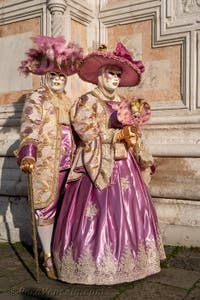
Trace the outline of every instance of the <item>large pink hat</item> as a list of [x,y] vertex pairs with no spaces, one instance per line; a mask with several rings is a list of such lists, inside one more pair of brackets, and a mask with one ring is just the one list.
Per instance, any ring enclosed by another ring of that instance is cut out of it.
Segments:
[[38,75],[43,75],[49,72],[62,72],[68,75],[68,76],[73,74],[77,72],[77,68],[80,62],[83,58],[83,50],[78,45],[71,43],[66,44],[65,38],[60,37],[36,36],[32,38],[33,42],[35,43],[35,47],[30,49],[26,52],[27,59],[22,61],[19,70],[23,74],[27,75],[31,73]]
[[78,71],[79,76],[83,80],[94,84],[98,84],[98,76],[99,70],[102,66],[107,65],[111,65],[119,67],[122,71],[121,79],[119,86],[135,86],[139,84],[141,79],[141,73],[144,72],[144,67],[141,61],[137,61],[133,59],[131,55],[121,42],[118,42],[115,51],[109,52],[103,50],[99,51],[95,51],[87,55],[82,61],[79,66]]

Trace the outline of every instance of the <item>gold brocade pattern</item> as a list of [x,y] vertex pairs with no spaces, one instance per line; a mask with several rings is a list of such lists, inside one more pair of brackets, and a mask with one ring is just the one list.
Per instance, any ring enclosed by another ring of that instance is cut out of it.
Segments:
[[61,94],[58,94],[54,93],[49,89],[48,89],[51,96],[50,102],[51,101],[52,105],[53,104],[56,109],[58,109],[58,123],[61,124],[65,124],[70,125],[69,115],[68,113],[72,105],[72,101],[67,97],[65,92]]
[[121,184],[123,191],[127,190],[130,186],[130,184],[128,176],[124,176],[126,177],[121,177]]
[[89,203],[91,204],[87,207],[86,211],[86,215],[87,217],[92,219],[93,217],[97,215],[98,209],[96,207],[95,203]]
[[69,247],[65,256],[60,260],[58,252],[55,255],[55,262],[57,269],[59,279],[69,283],[92,284],[102,285],[103,284],[107,285],[133,281],[140,279],[160,271],[160,259],[165,259],[164,250],[158,236],[157,242],[153,238],[146,240],[145,244],[141,243],[139,244],[137,254],[127,246],[124,250],[123,253],[118,261],[113,254],[111,245],[108,245],[104,252],[99,262],[94,261],[91,250],[89,248],[85,249],[84,254],[75,262],[73,258],[73,246]]
[[128,155],[126,147],[124,143],[116,142],[114,145],[114,152],[115,160],[127,159]]
[[[109,185],[114,165],[115,156],[115,138],[118,132],[118,129],[109,128],[110,113],[105,101],[99,98],[97,98],[95,93],[91,92],[82,96],[74,105],[71,111],[71,120],[75,130],[79,136],[83,144],[79,148],[77,152],[77,157],[75,159],[68,177],[68,181],[73,181],[80,177],[80,172],[77,176],[76,168],[80,167],[84,167],[97,188],[102,190]],[[82,162],[79,161],[81,156]],[[125,149],[123,144],[123,150]]]
[[111,100],[115,102],[120,102],[121,100],[120,96],[117,94],[116,93],[116,89],[112,94],[106,93],[106,90],[100,87],[98,87],[96,88],[92,91],[92,94],[96,96],[98,98],[104,101],[105,101]]
[[[19,148],[14,152],[17,156],[22,146],[31,144],[37,146],[37,160],[32,174],[33,190],[33,197],[35,209],[43,208],[49,205],[55,198],[57,192],[58,184],[59,171],[61,151],[62,133],[61,123],[59,125],[59,113],[58,108],[55,107],[51,101],[51,96],[47,90],[43,86],[41,88],[31,94],[26,100],[23,111],[21,123],[20,138],[21,142]],[[68,117],[66,111],[66,121]]]

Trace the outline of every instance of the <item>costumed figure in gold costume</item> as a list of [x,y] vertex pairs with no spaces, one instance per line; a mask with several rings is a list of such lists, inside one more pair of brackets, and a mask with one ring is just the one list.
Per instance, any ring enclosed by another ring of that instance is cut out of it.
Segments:
[[44,265],[47,275],[51,278],[56,278],[51,255],[51,245],[53,229],[58,206],[58,202],[62,192],[63,185],[66,181],[73,157],[75,148],[75,145],[71,129],[69,117],[69,112],[72,102],[66,95],[65,88],[67,81],[67,77],[77,72],[77,67],[82,57],[82,50],[79,46],[72,43],[67,43],[63,37],[58,37],[38,36],[32,38],[36,46],[26,51],[27,59],[21,62],[19,69],[23,74],[27,75],[31,73],[45,76],[45,83],[38,89],[32,92],[26,99],[23,110],[21,122],[20,137],[20,146],[15,152],[20,169],[27,173],[32,173],[32,190],[37,228],[44,254]]

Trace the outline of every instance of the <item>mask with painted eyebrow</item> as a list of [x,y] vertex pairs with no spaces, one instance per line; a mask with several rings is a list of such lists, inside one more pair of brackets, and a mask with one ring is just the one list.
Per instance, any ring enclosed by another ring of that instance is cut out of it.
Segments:
[[112,76],[116,76],[115,75],[119,78],[121,78],[121,72],[119,71],[108,71],[106,72]]
[[57,75],[58,74],[54,72],[50,72],[50,76],[52,76],[52,77]]
[[46,74],[46,83],[49,88],[54,92],[57,93],[62,93],[64,90],[67,80],[67,76],[63,73],[62,73],[51,72]]
[[120,80],[120,71],[116,70],[110,70],[108,69],[104,71],[102,75],[102,82],[103,88],[109,91],[113,91],[118,87]]
[[66,77],[67,76],[63,73],[50,72],[50,77],[59,77],[61,79],[65,79]]

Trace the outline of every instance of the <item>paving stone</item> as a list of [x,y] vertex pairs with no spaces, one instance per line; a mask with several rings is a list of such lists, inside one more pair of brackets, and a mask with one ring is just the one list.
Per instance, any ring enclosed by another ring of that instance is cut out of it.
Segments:
[[196,287],[198,288],[191,289],[193,290],[186,296],[187,297],[183,299],[186,300],[200,300],[200,288]]
[[146,281],[139,284],[136,284],[134,288],[126,291],[114,299],[113,300],[142,300],[183,300],[186,294],[186,290],[179,288],[170,286],[166,286],[158,283],[148,282]]
[[200,248],[193,248],[179,247],[165,246],[165,251],[166,253],[168,266],[176,266],[182,268],[188,268],[188,270],[193,270],[198,269],[200,262]]
[[174,254],[175,247],[171,246],[164,246],[166,257],[170,257],[172,254],[173,252]]
[[196,286],[200,288],[200,279],[196,284]]
[[1,260],[13,255],[13,251],[11,247],[10,248],[9,244],[5,243],[6,244],[1,244],[0,247],[0,262]]
[[3,269],[7,269],[5,270],[11,271],[15,268],[27,269],[25,268],[30,265],[30,266],[34,265],[34,263],[33,259],[30,255],[25,252],[24,252],[17,255],[14,253],[8,257],[6,257],[4,261],[2,260],[0,260],[0,267]]
[[[2,269],[1,276],[1,278],[5,278],[5,280],[7,279],[8,281],[14,283],[12,284],[17,284],[24,281],[24,280],[31,279],[33,280],[34,278],[34,271],[32,267],[30,266],[25,265],[23,266],[19,265],[21,266],[13,266],[6,268]],[[0,286],[2,286],[2,282],[1,281]],[[3,286],[4,288],[4,285]]]
[[74,300],[78,299],[79,300],[83,299],[86,300],[88,299],[93,300],[110,299],[116,295],[116,290],[111,286],[95,286],[79,285],[67,284],[57,281],[52,281],[46,278],[42,278],[39,284],[30,280],[25,282],[21,285],[11,288],[7,293],[7,294],[19,296],[38,297],[38,299],[50,299],[57,300],[70,299]]
[[20,283],[23,281],[24,281],[24,279],[18,278],[16,275],[12,276],[6,276],[8,275],[1,277],[0,284],[0,292],[5,292],[7,290]]
[[192,250],[190,252],[189,249],[185,249],[179,253],[178,254],[177,256],[173,258],[168,261],[168,266],[179,268],[181,268],[198,272],[200,269],[200,252]]
[[[91,286],[65,283],[48,279],[44,273],[40,270],[40,281],[38,285],[34,279],[34,262],[31,253],[31,248],[25,247],[19,244],[0,246],[0,300],[35,300],[39,299],[52,300],[121,300],[171,300],[200,300],[198,295],[200,288],[200,270],[198,273],[195,268],[195,262],[197,266],[200,251],[194,252],[189,249],[181,249],[174,247],[167,247],[168,259],[168,268],[163,268],[161,272],[157,274],[135,282],[121,284],[110,286]],[[193,266],[188,267],[187,259],[193,262]]]
[[1,267],[4,272],[5,274],[5,272],[8,273],[12,272],[14,270],[18,269],[22,268],[20,269],[25,269],[26,264],[24,262],[24,264],[19,261],[17,260],[19,259],[13,258],[8,257],[10,258],[6,259],[6,264],[2,265],[0,264]]
[[[32,297],[28,296],[20,295],[12,295],[4,293],[2,294],[0,294],[0,300],[38,300],[36,299],[40,300],[39,299],[41,300],[41,298]],[[45,300],[55,300],[53,299],[45,298]]]
[[182,269],[174,268],[164,268],[166,269],[162,269],[161,272],[155,275],[150,276],[147,280],[151,281],[152,282],[158,282],[164,284],[178,287],[186,289],[190,289],[200,278],[200,272],[190,271]]
[[[152,293],[156,295],[160,295],[160,285],[156,283],[147,282],[145,278],[141,288],[138,283],[127,284],[123,284],[111,286],[97,286],[75,285],[63,283],[59,281],[49,280],[42,272],[40,275],[40,281],[38,285],[32,278],[22,283],[10,288],[8,292],[10,296],[16,295],[17,299],[24,299],[22,297],[27,297],[27,300],[30,298],[35,297],[34,299],[42,299],[51,300],[53,296],[53,300],[73,299],[84,300],[88,299],[93,300],[114,299],[118,295],[117,299],[138,299],[136,300],[144,299],[149,300],[144,296]],[[178,300],[183,298],[178,298],[178,296],[183,297],[186,291],[177,291],[172,286],[169,291],[172,293],[176,293],[177,298],[173,298],[169,299]],[[139,285],[139,290],[142,289],[142,293],[139,292],[139,298],[136,298],[135,285],[137,284],[137,291]],[[125,294],[126,298],[120,298]],[[154,298],[159,299],[165,300],[165,298]],[[147,292],[149,288],[152,292]]]
[[2,292],[8,290],[14,286],[18,285],[29,279],[33,281],[34,281],[34,275],[31,270],[31,268],[27,269],[25,267],[21,266],[19,267],[4,269],[4,274],[2,270],[2,273],[0,279],[0,292]]

